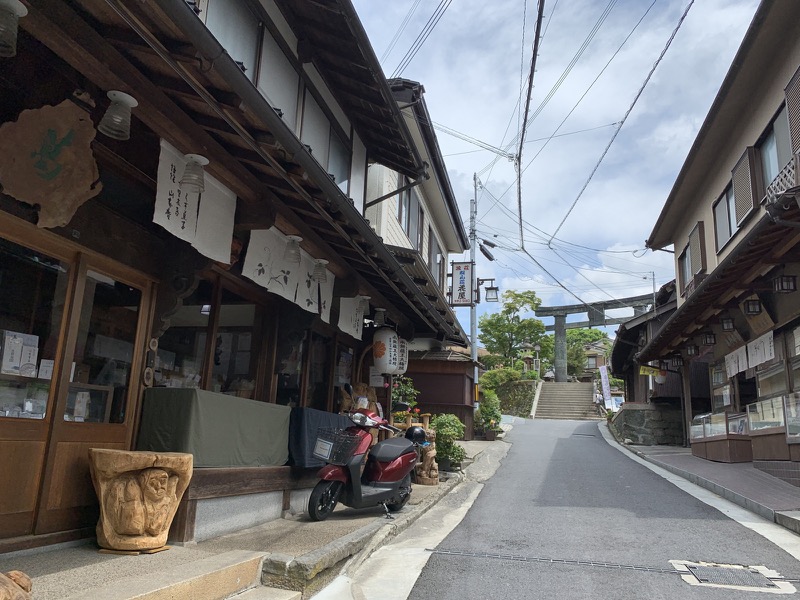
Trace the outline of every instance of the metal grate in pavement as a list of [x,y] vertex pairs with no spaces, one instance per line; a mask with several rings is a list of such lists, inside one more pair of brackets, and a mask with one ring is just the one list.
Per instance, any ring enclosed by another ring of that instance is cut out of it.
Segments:
[[778,586],[760,572],[745,567],[725,566],[716,566],[686,565],[690,572],[702,583],[722,585],[764,588],[777,588]]

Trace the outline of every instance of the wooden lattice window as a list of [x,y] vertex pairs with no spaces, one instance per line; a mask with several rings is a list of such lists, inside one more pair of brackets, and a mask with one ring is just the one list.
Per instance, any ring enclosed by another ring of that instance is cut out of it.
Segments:
[[689,238],[691,276],[693,277],[706,270],[706,254],[705,249],[704,226],[703,222],[699,221],[691,232]]
[[755,147],[748,147],[732,171],[732,181],[734,196],[736,222],[737,226],[741,226],[742,222],[748,217],[757,204],[758,194],[758,176],[756,172],[757,158]]

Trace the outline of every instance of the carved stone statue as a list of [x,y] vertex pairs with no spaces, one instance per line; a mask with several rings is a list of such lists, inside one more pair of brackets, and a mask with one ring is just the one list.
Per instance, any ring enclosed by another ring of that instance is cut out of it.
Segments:
[[439,482],[439,473],[437,461],[435,461],[436,453],[435,439],[436,435],[435,431],[431,429],[426,429],[425,432],[429,444],[425,446],[421,447],[421,461],[416,467],[416,483],[424,485],[437,485]]
[[174,453],[134,452],[94,448],[89,450],[91,476],[100,504],[100,517],[96,530],[98,544],[103,548],[126,551],[154,550],[163,547],[166,543],[170,525],[191,478],[193,461],[192,454]]
[[14,570],[4,574],[0,573],[0,600],[32,600],[33,597],[31,593],[32,587],[31,579],[24,573],[20,571]]

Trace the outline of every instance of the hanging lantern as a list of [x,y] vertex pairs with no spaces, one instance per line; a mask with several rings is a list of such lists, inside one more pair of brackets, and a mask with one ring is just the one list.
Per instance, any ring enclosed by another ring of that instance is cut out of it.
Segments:
[[399,349],[399,338],[393,329],[386,327],[378,328],[373,337],[373,363],[378,372],[382,374],[391,374],[395,373],[398,367]]
[[398,366],[396,370],[393,374],[396,375],[403,375],[407,371],[409,356],[408,343],[405,339],[399,338],[398,343]]

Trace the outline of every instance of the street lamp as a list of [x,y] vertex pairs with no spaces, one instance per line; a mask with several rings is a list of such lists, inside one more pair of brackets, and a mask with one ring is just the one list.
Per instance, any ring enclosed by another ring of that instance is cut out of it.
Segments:
[[480,303],[481,299],[480,294],[480,287],[486,283],[491,283],[492,285],[485,287],[485,301],[490,302],[499,302],[499,288],[494,285],[494,278],[486,279],[477,278],[476,283],[476,303]]

